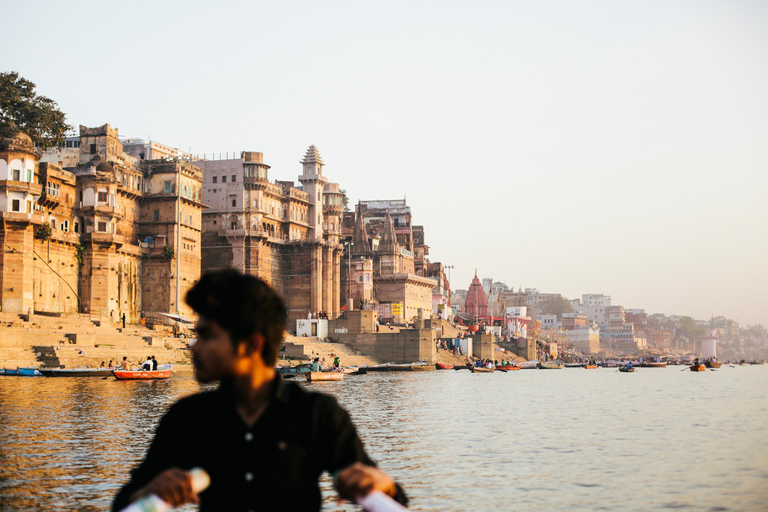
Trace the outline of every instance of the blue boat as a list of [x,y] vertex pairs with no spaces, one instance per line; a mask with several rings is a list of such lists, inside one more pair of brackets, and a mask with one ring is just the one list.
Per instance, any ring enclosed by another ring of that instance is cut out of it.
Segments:
[[41,372],[35,367],[28,367],[24,368],[20,367],[16,370],[18,370],[18,375],[21,376],[42,376]]
[[7,376],[17,376],[18,374],[18,370],[16,369],[12,369],[4,368],[4,370],[3,374]]

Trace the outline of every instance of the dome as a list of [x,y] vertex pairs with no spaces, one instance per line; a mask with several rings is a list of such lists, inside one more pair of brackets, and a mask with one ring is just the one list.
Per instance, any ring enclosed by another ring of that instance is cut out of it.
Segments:
[[86,164],[86,167],[94,167],[97,172],[114,173],[114,169],[108,162],[104,160],[97,154],[93,159]]
[[32,140],[28,135],[22,132],[15,132],[3,137],[0,143],[0,147],[7,150],[28,151],[34,151],[34,146]]

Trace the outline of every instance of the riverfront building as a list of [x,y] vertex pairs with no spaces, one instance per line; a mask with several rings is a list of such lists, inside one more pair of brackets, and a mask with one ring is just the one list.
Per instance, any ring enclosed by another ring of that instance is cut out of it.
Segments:
[[201,160],[193,163],[204,171],[203,203],[211,207],[203,213],[202,270],[207,271],[231,267],[261,278],[277,289],[286,300],[290,320],[320,315],[335,318],[339,314],[341,302],[340,267],[343,246],[339,242],[344,195],[336,183],[331,183],[323,172],[324,163],[316,147],[310,145],[301,161],[302,169],[298,186],[291,181],[269,181],[269,165],[265,164],[262,153],[244,151],[236,158],[220,160]]
[[37,312],[60,313],[86,312],[104,319],[138,321],[142,312],[192,313],[182,301],[186,290],[200,277],[200,226],[202,170],[178,159],[142,160],[125,152],[117,130],[106,124],[95,128],[80,126],[79,137],[69,137],[64,150],[50,150],[39,158],[29,137],[20,133],[4,138],[0,146],[0,195],[6,198],[0,205],[4,221],[0,227],[0,235],[8,248],[0,259],[3,312],[20,313]]

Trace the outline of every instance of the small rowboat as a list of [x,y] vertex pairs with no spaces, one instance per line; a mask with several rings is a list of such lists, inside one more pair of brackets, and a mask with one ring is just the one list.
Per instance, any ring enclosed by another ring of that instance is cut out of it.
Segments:
[[339,381],[343,380],[344,374],[340,372],[308,372],[305,374],[307,382],[328,381]]
[[523,369],[537,369],[537,366],[539,361],[537,360],[530,360],[532,361],[528,361],[519,363],[520,368]]
[[494,370],[493,368],[477,367],[470,367],[470,370],[474,373],[484,373],[493,372]]
[[171,364],[166,365],[160,365],[157,370],[150,371],[146,370],[124,370],[114,369],[112,372],[117,380],[146,380],[167,379],[171,376],[172,368]]
[[0,373],[0,375],[11,376],[19,376],[18,369],[13,369],[3,368],[2,373]]
[[635,368],[631,367],[621,366],[623,367],[619,367],[619,371],[622,372],[635,372]]
[[597,365],[590,365],[588,364],[583,367],[586,369],[596,369],[597,367]]
[[29,367],[25,368],[19,367],[18,370],[18,375],[21,376],[42,376],[42,375],[39,370],[35,367]]
[[44,368],[39,370],[41,374],[47,377],[106,377],[112,374],[113,368],[74,368],[70,369],[62,368]]
[[690,366],[690,370],[692,371],[696,371],[701,372],[706,371],[706,366],[703,364],[697,364],[699,365],[694,365]]
[[643,363],[644,368],[645,367],[652,368],[663,368],[667,366],[667,362],[647,362]]
[[501,370],[514,371],[522,369],[519,366],[515,365],[505,365],[503,366],[498,366],[495,368]]
[[454,365],[443,363],[435,363],[435,366],[437,370],[443,370],[454,369]]
[[564,367],[563,362],[551,361],[549,362],[539,362],[538,364],[538,368],[541,369],[563,369]]
[[722,364],[721,362],[709,360],[705,362],[705,366],[709,367],[710,368],[719,368],[723,365]]

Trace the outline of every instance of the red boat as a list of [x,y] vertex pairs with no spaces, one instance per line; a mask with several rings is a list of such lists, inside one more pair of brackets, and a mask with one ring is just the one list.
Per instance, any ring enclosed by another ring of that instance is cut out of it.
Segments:
[[503,366],[497,366],[496,369],[500,370],[504,370],[511,371],[520,370],[520,367],[515,365],[505,365]]
[[691,371],[706,371],[707,367],[703,364],[699,364],[697,365],[692,365],[690,368]]
[[437,370],[443,370],[454,369],[454,365],[443,363],[435,363],[435,366]]
[[117,380],[148,380],[167,379],[170,377],[172,370],[172,365],[170,364],[158,366],[158,370],[150,371],[140,369],[136,370],[126,370],[114,369],[112,372]]

